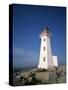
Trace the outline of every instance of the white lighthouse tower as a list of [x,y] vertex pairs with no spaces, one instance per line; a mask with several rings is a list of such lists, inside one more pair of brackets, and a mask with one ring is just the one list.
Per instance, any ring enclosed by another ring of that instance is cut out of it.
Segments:
[[[44,28],[43,31],[41,32],[40,37],[41,38],[40,56],[39,56],[39,65],[38,65],[38,68],[44,68],[44,69],[48,69],[49,67],[58,66],[57,57],[52,56],[52,51],[51,50],[50,36],[51,36],[51,33],[50,33],[48,28]],[[53,60],[53,57],[54,57],[54,60]],[[56,61],[53,61],[56,60]],[[55,63],[56,62],[56,63]]]

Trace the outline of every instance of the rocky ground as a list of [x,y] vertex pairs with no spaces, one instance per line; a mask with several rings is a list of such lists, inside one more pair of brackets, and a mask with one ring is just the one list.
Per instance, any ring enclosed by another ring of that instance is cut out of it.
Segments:
[[47,70],[43,69],[36,69],[38,68],[27,71],[21,71],[13,73],[13,84],[14,86],[25,85],[33,85],[46,84],[50,84],[61,83],[65,83],[66,81],[66,66],[60,66],[57,68],[51,68]]

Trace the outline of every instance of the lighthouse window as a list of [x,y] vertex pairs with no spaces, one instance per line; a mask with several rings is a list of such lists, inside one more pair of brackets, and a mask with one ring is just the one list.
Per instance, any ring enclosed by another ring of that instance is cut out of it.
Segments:
[[45,52],[45,47],[43,49]]
[[43,59],[44,63],[45,61],[45,56]]
[[44,40],[45,42],[45,37]]

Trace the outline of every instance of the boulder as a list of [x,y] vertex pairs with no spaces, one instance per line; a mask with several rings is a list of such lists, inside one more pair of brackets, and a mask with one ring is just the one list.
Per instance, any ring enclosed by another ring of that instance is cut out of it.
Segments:
[[42,80],[47,81],[49,78],[49,72],[39,72],[38,74],[37,72],[35,76],[37,80],[39,80],[44,81]]

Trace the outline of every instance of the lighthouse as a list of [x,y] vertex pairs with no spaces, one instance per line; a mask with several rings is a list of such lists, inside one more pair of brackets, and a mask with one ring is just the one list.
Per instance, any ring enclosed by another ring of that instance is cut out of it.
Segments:
[[47,28],[44,28],[40,35],[41,43],[40,49],[39,62],[38,68],[48,69],[49,68],[56,66],[57,68],[58,64],[58,61],[57,56],[52,56],[51,43],[50,41],[51,33],[49,29],[50,28],[45,27]]

